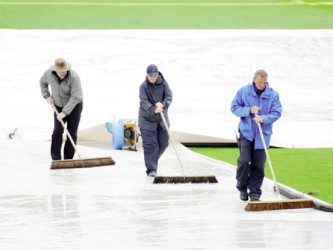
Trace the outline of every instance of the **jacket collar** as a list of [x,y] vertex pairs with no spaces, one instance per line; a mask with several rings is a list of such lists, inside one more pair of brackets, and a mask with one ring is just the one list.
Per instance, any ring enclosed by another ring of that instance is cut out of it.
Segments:
[[[265,90],[264,90],[260,96],[264,98],[268,98],[270,94],[271,90],[269,86],[269,83],[267,82]],[[250,90],[250,94],[254,96],[257,96],[257,94],[253,85],[253,83],[251,83],[250,85],[249,83]]]
[[[156,83],[154,84],[156,85],[160,85],[164,83],[164,77],[161,72],[159,72],[159,76]],[[147,75],[145,81],[147,85],[152,85],[149,81]]]
[[63,81],[69,77],[70,71],[71,70],[68,70],[64,78],[63,79],[59,79],[61,78],[57,75],[56,71],[52,71],[52,75],[53,75],[57,78],[59,82],[62,81]]

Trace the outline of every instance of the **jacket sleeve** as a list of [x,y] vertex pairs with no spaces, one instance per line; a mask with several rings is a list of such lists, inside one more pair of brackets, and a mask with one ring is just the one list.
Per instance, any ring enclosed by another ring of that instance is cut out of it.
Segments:
[[165,84],[164,95],[163,104],[166,110],[171,104],[172,100],[173,97],[172,92],[172,90],[170,88],[168,83]]
[[242,97],[243,93],[242,89],[239,89],[235,97],[234,98],[231,103],[231,107],[230,109],[232,113],[238,117],[245,117],[250,116],[250,111],[251,107],[246,107]]
[[46,74],[44,73],[40,80],[40,85],[41,93],[43,98],[47,98],[51,96],[51,93],[50,93],[48,84],[46,78]]
[[141,84],[140,86],[139,95],[140,101],[140,105],[147,113],[154,114],[155,112],[155,105],[150,102],[148,98],[148,96],[146,92],[144,84]]
[[281,117],[282,113],[282,106],[278,93],[275,91],[273,91],[272,102],[270,110],[268,114],[264,115],[262,115],[263,120],[263,124],[271,124],[273,123]]
[[80,78],[79,77],[77,74],[73,74],[73,75],[70,94],[70,98],[68,102],[64,107],[62,111],[63,112],[67,115],[69,115],[78,103],[81,103],[83,100],[83,96]]

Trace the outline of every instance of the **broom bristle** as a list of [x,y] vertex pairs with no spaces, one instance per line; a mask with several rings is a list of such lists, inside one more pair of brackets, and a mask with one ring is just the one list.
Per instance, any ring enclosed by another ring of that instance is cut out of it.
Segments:
[[169,184],[188,183],[218,183],[218,182],[215,176],[157,176],[156,178],[155,176],[153,183],[156,184]]
[[272,210],[293,209],[311,208],[315,208],[315,205],[312,199],[294,199],[296,200],[291,200],[271,201],[257,201],[249,202],[245,208],[246,211],[257,211]]
[[65,160],[57,160],[52,162],[50,169],[59,169],[78,168],[85,168],[102,166],[113,165],[115,164],[115,161],[110,157],[105,157],[103,158],[95,158],[85,159]]

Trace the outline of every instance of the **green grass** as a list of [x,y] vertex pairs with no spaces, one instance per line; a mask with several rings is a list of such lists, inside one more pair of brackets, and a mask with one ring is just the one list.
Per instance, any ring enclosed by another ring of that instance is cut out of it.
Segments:
[[[303,149],[270,148],[269,153],[277,181],[305,193],[316,190],[320,191],[319,195],[313,196],[331,204],[333,204],[333,148]],[[239,153],[239,148],[195,147],[190,147],[191,150],[209,157],[229,163],[236,166]],[[265,173],[268,178],[271,178],[271,174],[267,162],[265,168]]]
[[[141,0],[129,0],[125,1],[115,0],[88,0],[54,1],[46,0],[42,1],[32,0],[26,1],[10,0],[0,2],[0,28],[11,29],[320,29],[333,29],[333,5],[309,5],[291,4],[292,1],[285,0],[281,1],[245,0],[230,1],[222,0],[185,0],[181,1],[171,0]],[[322,1],[302,1],[306,3],[317,3]],[[252,3],[260,3],[255,5]]]

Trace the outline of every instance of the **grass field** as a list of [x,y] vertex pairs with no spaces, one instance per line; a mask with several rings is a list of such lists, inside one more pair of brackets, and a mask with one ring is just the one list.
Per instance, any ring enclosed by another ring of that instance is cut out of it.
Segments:
[[[269,153],[277,180],[279,182],[287,185],[302,192],[307,193],[315,190],[320,191],[319,195],[313,196],[329,203],[333,204],[333,148],[305,149],[294,149],[270,148]],[[205,147],[201,148],[191,147],[190,149],[196,152],[218,160],[226,162],[236,166],[239,153],[239,148],[221,148]],[[271,174],[267,162],[265,168],[265,173],[268,178],[271,178]]]
[[46,0],[42,1],[32,0],[26,1],[13,0],[0,2],[0,28],[11,29],[320,29],[333,29],[333,2],[327,1],[306,1],[242,0],[212,0],[206,1],[200,0],[184,0],[180,1],[172,0],[129,0],[125,1],[113,0],[88,0],[54,1]]

